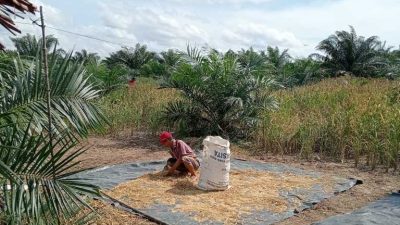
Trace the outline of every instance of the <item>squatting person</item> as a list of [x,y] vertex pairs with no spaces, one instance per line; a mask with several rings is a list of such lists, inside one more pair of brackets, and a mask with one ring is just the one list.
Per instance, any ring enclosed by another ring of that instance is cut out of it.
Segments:
[[167,164],[165,168],[168,170],[167,175],[171,175],[181,173],[185,174],[189,173],[191,178],[196,177],[196,172],[200,165],[199,161],[196,155],[190,146],[183,141],[174,139],[170,132],[164,131],[159,135],[161,145],[170,148],[169,152],[172,157],[167,160]]

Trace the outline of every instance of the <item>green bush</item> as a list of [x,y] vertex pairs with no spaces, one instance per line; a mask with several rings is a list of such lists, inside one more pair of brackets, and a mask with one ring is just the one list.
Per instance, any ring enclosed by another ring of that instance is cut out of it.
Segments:
[[262,110],[273,107],[275,103],[266,90],[274,83],[272,80],[258,74],[256,69],[249,70],[242,67],[239,63],[236,55],[232,54],[221,54],[213,50],[207,55],[203,56],[201,52],[196,49],[192,49],[188,48],[188,53],[186,57],[186,62],[181,63],[168,81],[164,86],[165,87],[177,89],[183,93],[183,99],[169,104],[163,114],[164,121],[179,128],[180,132],[193,136],[210,135],[221,135],[225,137],[236,138],[242,138],[247,137],[258,122],[257,114]]

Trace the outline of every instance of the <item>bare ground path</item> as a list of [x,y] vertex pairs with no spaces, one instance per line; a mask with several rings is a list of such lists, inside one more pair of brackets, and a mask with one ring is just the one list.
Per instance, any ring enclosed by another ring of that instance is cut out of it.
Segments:
[[88,150],[80,156],[81,164],[79,164],[79,168],[84,168],[99,167],[107,165],[112,165],[124,163],[143,161],[149,161],[162,159],[168,157],[168,152],[158,144],[158,138],[147,133],[138,132],[132,135],[124,134],[112,137],[92,137],[82,143]]
[[[313,209],[302,212],[297,215],[279,223],[279,225],[291,225],[289,224],[303,225],[318,221],[333,215],[350,212],[382,197],[386,194],[400,189],[400,176],[398,172],[368,171],[363,171],[359,169],[355,169],[352,164],[343,164],[323,162],[318,161],[310,162],[303,161],[290,157],[260,156],[250,156],[238,151],[234,149],[233,154],[238,155],[242,158],[267,162],[282,163],[305,169],[317,171],[344,177],[353,177],[361,180],[365,183],[356,186],[348,191],[339,194],[316,205]],[[82,163],[78,166],[81,168],[88,168],[132,162],[157,160],[169,158],[166,150],[160,147],[156,136],[146,133],[138,132],[133,134],[122,134],[116,137],[92,137],[83,143],[89,147],[87,152],[80,156]],[[154,224],[142,218],[124,212],[101,203],[95,203],[94,205],[103,216],[92,224]],[[190,143],[195,143],[197,140],[186,140]]]

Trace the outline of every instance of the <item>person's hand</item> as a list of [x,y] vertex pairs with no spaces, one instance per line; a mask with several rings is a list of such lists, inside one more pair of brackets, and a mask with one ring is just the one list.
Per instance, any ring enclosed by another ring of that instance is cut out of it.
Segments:
[[177,171],[175,171],[171,166],[167,171],[167,172],[166,176],[170,176],[175,175]]

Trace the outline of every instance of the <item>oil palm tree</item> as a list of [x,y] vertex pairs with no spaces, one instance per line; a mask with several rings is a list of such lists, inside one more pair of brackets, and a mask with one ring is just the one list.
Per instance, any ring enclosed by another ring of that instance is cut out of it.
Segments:
[[[33,58],[40,53],[41,48],[42,44],[42,38],[38,39],[33,35],[29,34],[26,35],[21,37],[13,38],[11,38],[12,41],[17,50],[17,51],[21,56],[25,56]],[[46,36],[46,45],[47,49],[54,49],[58,43],[58,39],[51,35],[47,35],[49,36]],[[61,51],[61,49],[58,50]]]
[[170,67],[175,67],[180,61],[182,57],[180,56],[183,55],[179,52],[172,49],[168,49],[167,51],[164,51],[160,53],[159,58],[160,63],[168,65]]
[[180,52],[170,49],[169,50],[161,52],[161,53],[154,56],[154,59],[151,60],[141,67],[140,74],[146,76],[153,76],[159,78],[165,79],[169,79],[169,78],[179,63],[180,63],[182,55]]
[[236,55],[232,54],[222,54],[216,51],[212,51],[206,55],[197,49],[188,47],[188,52],[181,63],[168,81],[162,87],[174,88],[183,92],[184,99],[180,101],[169,104],[164,113],[164,119],[181,128],[186,132],[192,135],[202,135],[209,134],[220,135],[232,138],[242,138],[248,136],[252,129],[257,123],[257,115],[259,111],[275,106],[275,103],[266,90],[274,81],[263,76],[259,76],[256,70],[248,70],[241,66]]
[[[60,61],[56,54],[54,54],[49,65],[51,82],[53,87],[51,103],[55,127],[57,131],[54,142],[46,136],[49,130],[45,131],[43,119],[46,108],[44,102],[44,86],[42,70],[42,59],[38,57],[31,61],[24,61],[17,57],[14,61],[14,67],[10,68],[12,64],[9,60],[6,67],[1,67],[0,76],[0,196],[0,224],[79,224],[87,219],[86,213],[82,213],[83,217],[76,216],[82,207],[91,208],[81,195],[99,195],[98,188],[83,181],[70,176],[78,172],[72,170],[77,163],[76,158],[83,153],[83,149],[73,150],[77,140],[67,128],[71,127],[80,134],[85,134],[88,128],[97,126],[103,119],[101,113],[88,101],[96,97],[97,90],[85,78],[84,71],[78,66],[70,63],[71,54]],[[8,7],[16,8],[21,11],[34,12],[36,8],[26,0],[4,1],[0,2],[0,23],[11,31],[19,32],[8,15],[16,13]],[[39,56],[36,46],[29,46],[36,51],[26,51],[32,56]],[[10,59],[10,54],[3,54],[2,59]],[[61,133],[61,128],[68,131]],[[0,48],[4,47],[0,43]]]
[[278,81],[286,87],[292,87],[300,85],[304,85],[308,83],[318,81],[325,77],[324,71],[321,68],[321,62],[314,60],[311,58],[300,58],[286,64],[283,68],[283,72],[284,76],[279,77]]
[[[60,135],[55,138],[51,145],[49,138],[43,134],[33,135],[30,133],[29,124],[26,124],[27,129],[21,133],[20,128],[13,124],[5,124],[3,123],[0,128],[0,183],[2,188],[0,190],[0,223],[14,225],[30,224],[34,225],[47,224],[77,224],[84,222],[90,218],[91,213],[83,213],[78,217],[78,212],[84,208],[91,209],[90,204],[83,198],[86,196],[100,196],[97,186],[88,184],[84,180],[70,177],[81,171],[73,170],[73,167],[78,164],[77,157],[85,151],[83,148],[73,150],[77,143],[76,139],[68,135]],[[1,119],[5,115],[0,115]]]
[[[61,59],[54,56],[50,58],[49,67],[49,76],[52,89],[51,94],[52,117],[54,124],[53,131],[60,132],[68,129],[82,136],[87,135],[89,129],[94,129],[99,127],[105,121],[104,117],[91,100],[98,98],[99,90],[92,84],[88,80],[85,69],[80,63],[72,62],[72,53]],[[16,73],[12,74],[5,73],[1,74],[2,81],[0,87],[2,96],[0,98],[0,115],[4,115],[3,119],[14,123],[23,122],[25,123],[32,119],[32,128],[39,133],[47,129],[46,108],[46,93],[43,80],[42,60],[40,55],[25,68],[21,66],[24,63],[20,60],[16,59],[15,69]]]
[[120,65],[125,66],[128,70],[129,68],[131,75],[135,76],[139,75],[139,72],[143,65],[147,63],[155,57],[155,53],[147,50],[147,46],[145,45],[136,44],[135,48],[128,48],[126,47],[116,52],[110,54],[110,56],[105,59],[105,62],[110,68],[116,65]]
[[385,60],[380,55],[378,49],[381,44],[377,36],[373,36],[366,38],[362,36],[358,36],[354,28],[350,25],[350,32],[344,31],[338,31],[333,35],[322,41],[317,45],[317,50],[323,51],[325,55],[316,54],[313,56],[316,56],[323,61],[322,66],[332,73],[343,71],[350,73],[356,76],[376,76],[379,69],[385,66]]
[[262,53],[266,58],[268,63],[279,73],[282,69],[286,63],[290,62],[291,57],[288,52],[290,50],[286,49],[285,49],[281,52],[278,46],[274,48],[270,46],[268,46],[267,49],[267,51]]
[[46,96],[43,79],[42,60],[39,56],[24,68],[20,59],[15,59],[15,69],[0,73],[0,186],[0,218],[7,224],[57,224],[74,223],[80,218],[75,216],[82,207],[91,208],[81,196],[98,195],[98,188],[81,180],[70,177],[78,172],[72,168],[78,163],[77,158],[85,149],[75,149],[77,142],[76,134],[83,136],[87,135],[89,129],[99,128],[104,121],[104,117],[91,100],[98,96],[99,90],[89,82],[82,65],[71,61],[72,53],[60,60],[57,56],[51,57],[49,63],[49,75],[52,89],[51,94],[51,104],[54,138],[52,142],[47,135],[49,131],[46,116]]
[[83,62],[85,65],[89,63],[97,63],[100,59],[100,58],[97,53],[91,53],[84,49],[83,49],[79,52],[80,51],[75,52],[73,59],[79,62]]
[[[262,72],[260,71],[265,71],[266,67],[266,58],[261,54],[257,52],[256,52],[252,47],[247,50],[242,49],[242,50],[237,53],[238,61],[242,67],[250,72],[251,71],[257,71]],[[229,51],[225,54],[228,55],[235,55],[233,51]]]

